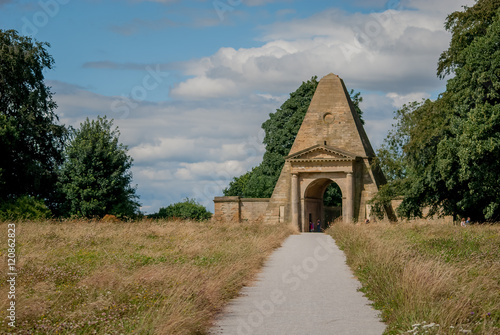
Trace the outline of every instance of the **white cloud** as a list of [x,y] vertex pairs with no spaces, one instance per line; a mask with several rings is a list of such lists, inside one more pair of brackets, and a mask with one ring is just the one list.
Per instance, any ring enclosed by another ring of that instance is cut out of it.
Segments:
[[238,89],[235,84],[235,83],[227,79],[221,78],[213,79],[202,76],[187,80],[186,82],[181,83],[170,92],[175,96],[181,98],[185,97],[198,99],[213,98],[230,95],[234,95],[238,94]]
[[444,85],[436,76],[436,64],[440,54],[448,45],[450,34],[444,30],[443,23],[450,6],[446,12],[435,9],[431,10],[423,3],[424,10],[387,10],[381,13],[367,14],[350,14],[334,9],[328,10],[307,18],[278,23],[261,28],[264,45],[253,48],[221,48],[213,55],[184,63],[185,74],[193,77],[176,85],[171,92],[173,98],[191,99],[240,96],[253,93],[282,94],[297,87],[298,81],[307,79],[314,75],[322,76],[332,72],[340,75],[354,88],[362,90],[378,90],[386,93],[395,92],[402,95],[413,92],[433,91]]
[[176,137],[178,138],[158,138],[155,144],[149,143],[143,143],[133,147],[130,151],[131,154],[137,162],[149,162],[153,160],[170,160],[181,161],[196,154],[196,139],[182,138]]
[[391,99],[393,100],[392,105],[397,108],[401,108],[404,104],[415,101],[420,101],[423,99],[427,99],[431,97],[430,93],[424,92],[415,92],[408,94],[404,95],[400,95],[396,93],[392,92],[391,92],[386,95],[386,96]]
[[383,143],[388,131],[392,126],[394,114],[393,116],[394,107],[392,99],[384,95],[376,94],[363,94],[363,101],[360,105],[361,110],[364,112],[363,117],[365,121],[364,127],[372,145],[375,150]]
[[175,175],[180,178],[187,180],[188,179],[193,179],[216,180],[220,179],[227,180],[231,179],[234,176],[242,175],[245,171],[246,173],[247,165],[245,161],[227,160],[229,161],[220,162],[208,161],[192,163],[180,163],[181,168],[178,169]]
[[139,169],[136,172],[136,179],[139,178],[145,179],[158,182],[163,181],[168,181],[173,179],[174,177],[172,173],[169,169],[164,169],[158,168],[154,169],[150,167]]

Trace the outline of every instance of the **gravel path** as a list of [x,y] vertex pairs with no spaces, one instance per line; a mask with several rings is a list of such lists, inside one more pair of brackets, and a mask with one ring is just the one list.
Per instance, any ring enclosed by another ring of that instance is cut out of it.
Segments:
[[335,245],[334,241],[329,235],[317,233],[305,233],[290,236],[281,247],[274,252],[266,263],[254,286],[243,288],[239,297],[230,302],[209,334],[246,335],[290,335],[294,334],[309,335],[343,334],[360,335],[382,334],[386,327],[378,317],[378,312],[369,305],[370,301],[356,290],[361,286],[346,264],[344,253]]

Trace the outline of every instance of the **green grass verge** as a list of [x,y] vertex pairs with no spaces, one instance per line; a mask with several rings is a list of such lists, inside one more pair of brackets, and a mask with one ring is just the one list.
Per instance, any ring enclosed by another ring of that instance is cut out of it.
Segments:
[[328,231],[346,255],[348,263],[363,285],[362,290],[380,311],[383,319],[388,325],[386,334],[462,334],[466,333],[483,334],[500,334],[500,225],[475,225],[464,228],[457,226],[437,224],[382,224],[360,225],[335,224]]
[[66,222],[16,222],[16,270],[18,274],[16,284],[16,329],[9,328],[6,317],[8,300],[7,270],[7,222],[0,225],[0,267],[2,271],[0,287],[0,329],[19,334],[204,334],[208,331],[213,318],[228,300],[236,296],[242,286],[249,283],[268,255],[293,231],[289,226],[254,223],[217,224],[210,222],[165,221],[147,221],[123,223],[74,221]]

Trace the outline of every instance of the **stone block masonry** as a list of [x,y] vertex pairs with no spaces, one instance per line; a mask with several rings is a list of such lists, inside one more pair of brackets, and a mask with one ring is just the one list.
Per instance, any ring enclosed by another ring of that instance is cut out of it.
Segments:
[[243,198],[236,196],[229,197],[215,197],[214,202],[215,213],[213,219],[218,222],[234,222],[263,221],[269,203],[269,199],[263,198]]

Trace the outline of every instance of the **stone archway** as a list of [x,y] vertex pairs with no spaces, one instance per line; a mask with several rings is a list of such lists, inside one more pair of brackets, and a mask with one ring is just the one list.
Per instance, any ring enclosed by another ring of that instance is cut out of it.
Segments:
[[318,178],[311,182],[304,191],[303,200],[302,198],[301,203],[303,222],[306,223],[303,231],[310,231],[309,226],[309,222],[315,223],[319,219],[321,223],[321,228],[327,228],[327,221],[326,208],[324,204],[324,196],[326,191],[331,184],[336,184],[342,192],[339,185],[332,179],[326,178]]
[[323,200],[323,196],[325,191],[328,186],[332,181],[327,178],[319,178],[310,183],[304,191],[303,201],[302,199],[301,203],[303,204],[302,208],[304,221],[306,224],[303,231],[310,231],[308,225],[309,222],[315,223],[319,219],[322,224],[324,224],[325,220]]
[[[296,224],[302,232],[309,231],[309,225],[310,215],[314,222],[319,218],[323,224],[325,221],[323,202],[323,194],[330,183],[335,182],[340,188],[342,195],[342,211],[343,221],[350,222],[353,218],[354,190],[352,166],[352,161],[348,164],[344,161],[341,163],[335,160],[334,164],[329,164],[331,169],[336,171],[292,173],[291,194],[292,223]],[[307,171],[302,164],[301,169]],[[340,167],[342,170],[346,169],[347,171],[338,171]]]

